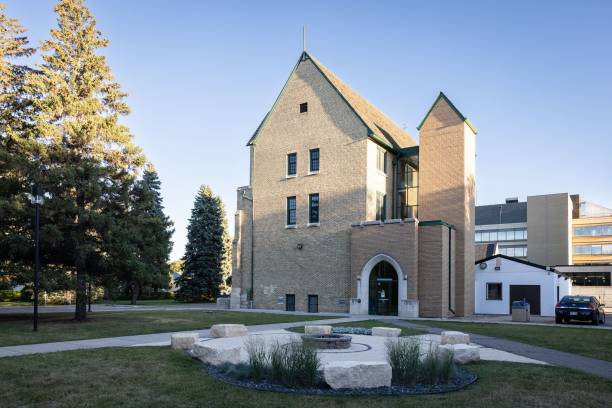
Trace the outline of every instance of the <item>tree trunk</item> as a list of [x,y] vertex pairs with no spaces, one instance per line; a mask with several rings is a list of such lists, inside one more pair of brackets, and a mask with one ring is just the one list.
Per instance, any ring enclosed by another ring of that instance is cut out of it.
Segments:
[[132,305],[136,305],[138,299],[139,291],[139,287],[137,284],[133,283],[131,285],[131,303]]
[[85,271],[83,267],[77,265],[76,295],[75,316],[75,320],[80,321],[87,321],[87,276]]

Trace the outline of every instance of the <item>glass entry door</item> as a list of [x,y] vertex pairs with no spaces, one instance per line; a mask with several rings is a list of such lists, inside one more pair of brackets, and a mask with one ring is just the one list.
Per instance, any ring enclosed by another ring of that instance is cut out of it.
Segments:
[[387,262],[383,261],[374,267],[370,274],[369,291],[369,314],[378,315],[398,315],[398,284],[397,275],[392,265]]

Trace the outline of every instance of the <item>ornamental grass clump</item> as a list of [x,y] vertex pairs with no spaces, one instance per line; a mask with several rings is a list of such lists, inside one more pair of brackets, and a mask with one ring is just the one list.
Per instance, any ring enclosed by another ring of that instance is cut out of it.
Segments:
[[398,383],[408,385],[413,385],[418,381],[420,360],[420,350],[418,340],[411,338],[401,338],[397,340],[388,340],[386,344],[387,360],[392,368],[392,378]]
[[256,381],[260,381],[265,377],[268,370],[268,366],[269,358],[265,342],[260,338],[254,336],[250,336],[245,343],[245,348],[248,355],[249,370],[251,378]]
[[393,339],[387,341],[386,346],[387,360],[392,368],[392,379],[395,384],[407,386],[412,386],[418,383],[427,385],[446,384],[452,380],[456,373],[454,358],[452,351],[441,355],[437,352],[437,348],[434,344],[430,344],[428,351],[422,356],[419,343],[416,339],[410,338]]
[[317,380],[317,373],[321,365],[320,360],[315,349],[306,345],[301,342],[295,342],[286,345],[285,368],[285,376],[283,379],[283,384],[291,386],[315,387]]

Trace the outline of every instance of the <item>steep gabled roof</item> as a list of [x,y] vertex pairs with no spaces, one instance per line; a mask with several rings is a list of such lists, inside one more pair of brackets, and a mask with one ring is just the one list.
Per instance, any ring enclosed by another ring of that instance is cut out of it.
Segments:
[[417,128],[419,131],[433,110],[440,100],[444,100],[458,116],[460,120],[466,123],[475,134],[477,134],[477,130],[472,124],[454,105],[443,92],[440,92],[438,96],[434,102]]
[[[341,97],[354,112],[367,128],[369,136],[378,143],[390,149],[395,150],[405,147],[417,145],[409,134],[398,126],[384,114],[342,81],[326,67],[308,53],[304,51],[301,55],[289,78],[301,63],[305,61],[310,60],[323,76],[338,93]],[[266,116],[249,141],[246,145],[251,145],[265,126],[267,120],[281,96],[283,92],[282,90],[271,110]],[[287,83],[285,83],[284,90]]]

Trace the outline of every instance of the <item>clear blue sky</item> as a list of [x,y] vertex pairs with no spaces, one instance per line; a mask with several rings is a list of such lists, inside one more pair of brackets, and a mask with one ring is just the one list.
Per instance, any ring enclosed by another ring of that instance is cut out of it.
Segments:
[[[104,52],[118,80],[128,94],[132,113],[125,121],[161,177],[165,206],[176,227],[173,258],[181,257],[185,247],[187,222],[198,185],[208,183],[224,200],[232,229],[236,187],[248,184],[248,150],[244,145],[271,106],[301,52],[301,25],[307,25],[309,51],[331,70],[412,134],[441,89],[479,129],[477,144],[477,204],[499,203],[506,197],[562,192],[580,193],[582,197],[612,208],[612,1],[513,1],[509,2],[477,1],[235,1],[87,0],[100,29],[111,44]],[[55,24],[52,0],[5,0],[9,14],[20,19],[28,29],[33,44],[38,44]]]

